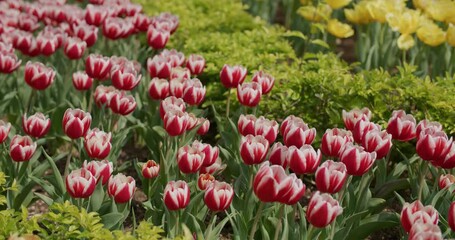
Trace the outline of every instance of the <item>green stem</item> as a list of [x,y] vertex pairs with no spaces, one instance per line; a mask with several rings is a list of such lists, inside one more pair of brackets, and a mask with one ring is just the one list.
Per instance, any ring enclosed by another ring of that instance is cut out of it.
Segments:
[[307,229],[307,234],[306,238],[307,240],[311,240],[312,238],[313,232],[314,234],[314,229],[313,225],[310,225],[308,231]]
[[229,118],[230,105],[231,93],[231,88],[229,88],[228,93],[227,99],[226,112],[226,117]]
[[261,201],[259,206],[258,211],[255,217],[252,228],[250,233],[249,240],[253,240],[257,227],[260,217],[261,217],[263,208],[265,204]]
[[66,165],[65,163],[64,178],[62,179],[66,179],[67,175],[68,177],[69,171],[69,167],[72,155],[73,148],[74,146],[73,147],[74,143],[72,139],[70,149],[67,156]]
[[21,162],[16,162],[16,167],[15,171],[16,179],[19,183],[19,181],[20,175],[19,177],[20,166]]
[[208,239],[212,239],[210,238],[213,227],[215,224],[214,219],[215,221],[216,214],[215,212],[211,212],[211,215],[208,228],[207,229],[207,233],[206,231],[205,238]]
[[26,109],[26,113],[31,113],[31,109],[33,106],[32,102],[34,97],[36,94],[36,90],[34,89],[32,89],[32,91],[28,100]]
[[278,240],[279,235],[281,231],[282,225],[282,220],[284,212],[285,204],[281,204],[279,211],[278,220],[278,225],[275,232],[274,239],[274,240]]
[[428,163],[427,161],[423,161],[422,164],[422,170],[420,174],[420,182],[419,186],[418,199],[422,201],[423,187],[425,181],[425,177],[429,169],[428,167]]
[[177,210],[176,213],[176,223],[175,236],[176,238],[179,234],[179,226],[180,222],[179,224],[180,216],[180,210]]

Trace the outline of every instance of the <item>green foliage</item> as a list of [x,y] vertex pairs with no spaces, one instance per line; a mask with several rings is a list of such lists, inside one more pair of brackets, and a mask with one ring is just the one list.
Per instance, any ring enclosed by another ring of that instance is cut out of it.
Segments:
[[298,59],[286,37],[290,34],[280,27],[270,26],[247,14],[239,1],[219,0],[221,1],[201,0],[145,1],[137,1],[144,4],[144,9],[150,14],[155,15],[162,11],[172,12],[180,17],[181,27],[171,38],[171,47],[175,47],[187,54],[194,53],[202,54],[206,58],[207,68],[201,79],[209,83],[206,104],[214,104],[218,112],[224,110],[227,90],[219,83],[219,72],[224,64],[242,64],[251,72],[262,69],[274,76],[278,80],[270,95],[263,98],[260,113],[279,120],[290,114],[300,116],[311,125],[320,130],[342,125],[341,110],[356,107],[369,107],[373,112],[376,119],[383,121],[389,118],[393,110],[402,109],[414,114],[418,120],[425,118],[441,122],[449,134],[455,133],[455,98],[453,94],[455,87],[452,79],[442,78],[433,83],[428,79],[423,80],[415,76],[409,66],[399,68],[399,72],[392,74],[382,70],[365,71],[352,75],[353,69],[342,62],[333,54],[306,54],[304,59]]

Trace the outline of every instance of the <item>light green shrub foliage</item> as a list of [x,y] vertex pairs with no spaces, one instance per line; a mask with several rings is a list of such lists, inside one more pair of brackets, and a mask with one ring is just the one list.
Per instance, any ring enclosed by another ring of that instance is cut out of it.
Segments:
[[223,88],[219,82],[219,72],[224,64],[242,64],[251,72],[262,69],[273,75],[278,80],[270,96],[266,96],[260,106],[261,114],[280,120],[288,115],[293,114],[301,117],[312,126],[316,127],[321,135],[324,129],[342,125],[341,112],[344,109],[348,110],[355,107],[369,107],[374,113],[374,120],[384,122],[390,117],[393,110],[402,109],[415,115],[418,121],[425,118],[441,122],[449,133],[455,133],[455,88],[453,79],[438,79],[436,83],[414,77],[412,67],[403,68],[393,75],[381,70],[366,71],[354,74],[351,68],[341,61],[333,54],[317,54],[312,56],[308,54],[305,60],[297,58],[286,37],[289,33],[277,26],[270,26],[246,13],[240,1],[222,0],[160,0],[152,1],[138,0],[148,14],[155,15],[164,11],[178,15],[180,19],[180,28],[171,38],[169,47],[178,49],[186,54],[197,53],[206,57],[207,65],[206,73],[199,78],[208,84],[207,104],[214,104],[218,110],[224,109],[227,90]]

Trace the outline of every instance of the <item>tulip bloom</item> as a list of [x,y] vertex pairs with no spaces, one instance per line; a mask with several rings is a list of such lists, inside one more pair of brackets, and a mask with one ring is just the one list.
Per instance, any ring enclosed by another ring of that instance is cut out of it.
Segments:
[[142,165],[142,173],[143,177],[147,179],[151,179],[157,177],[159,173],[160,169],[160,165],[156,163],[156,162],[152,160],[148,160],[147,162]]
[[420,132],[420,136],[417,142],[416,149],[417,154],[424,160],[431,161],[437,161],[445,156],[444,148],[452,143],[452,138],[448,139],[447,134],[442,131],[438,131],[433,128],[428,128]]
[[31,87],[37,90],[43,90],[50,86],[53,82],[55,77],[55,73],[53,69],[49,67],[47,67],[43,64],[39,62],[31,63],[33,62],[27,62],[27,63],[24,70],[24,74],[25,82]]
[[7,74],[11,73],[17,69],[20,65],[21,64],[21,60],[19,60],[16,54],[7,52],[1,52],[0,50],[0,72],[3,73],[7,73]]
[[100,26],[105,20],[107,18],[108,12],[105,6],[101,5],[96,5],[88,4],[86,7],[85,16],[85,20],[88,24],[96,26]]
[[29,161],[35,152],[36,150],[37,145],[30,137],[26,136],[15,135],[12,139],[10,143],[10,155],[13,161],[20,162]]
[[262,71],[259,71],[255,73],[252,78],[252,82],[256,82],[260,84],[261,86],[262,94],[265,95],[269,93],[272,89],[274,85],[275,80],[273,76]]
[[448,219],[449,226],[453,232],[454,230],[455,232],[455,202],[452,202],[450,205],[450,206],[447,219]]
[[171,73],[171,69],[172,67],[170,62],[165,58],[161,56],[157,55],[156,54],[153,58],[149,58],[147,61],[147,69],[149,73],[151,78],[156,78],[154,77],[166,79],[170,78]]
[[93,95],[94,99],[95,102],[98,107],[109,107],[110,100],[111,98],[117,90],[112,86],[108,86],[101,85],[97,86]]
[[70,59],[80,59],[83,55],[86,49],[87,45],[88,44],[79,38],[75,37],[69,37],[71,38],[67,38],[65,43],[64,50],[65,55]]
[[164,49],[160,54],[159,56],[164,57],[170,63],[172,68],[174,68],[179,67],[183,65],[185,61],[185,57],[183,53],[178,51],[174,49],[170,50]]
[[104,159],[105,158],[109,155],[111,148],[111,133],[107,133],[98,129],[99,128],[95,128],[89,131],[88,131],[86,137],[85,135],[84,147],[86,151],[90,158],[100,159]]
[[330,19],[327,23],[327,31],[334,36],[338,38],[348,38],[354,35],[354,31],[352,27],[348,24],[344,23],[341,22],[336,19]]
[[306,144],[310,144],[314,141],[316,134],[316,129],[312,128],[310,129],[306,123],[300,118],[296,118],[294,119],[283,123],[282,126],[285,125],[283,134],[283,140],[286,146],[290,147],[291,146],[295,146],[299,148]]
[[110,73],[113,86],[120,90],[127,90],[127,91],[131,90],[137,86],[141,80],[142,76],[142,75],[137,72],[132,63],[131,63],[129,64],[128,64],[123,67],[119,67],[117,66],[112,68],[111,75]]
[[51,124],[51,122],[49,118],[45,116],[41,113],[36,113],[28,118],[26,114],[22,117],[23,129],[26,134],[36,138],[40,138],[47,134],[50,128]]
[[340,156],[340,161],[346,165],[347,173],[356,176],[360,176],[367,172],[371,168],[373,164],[376,159],[376,153],[374,152],[370,153],[365,151],[363,147],[355,145],[349,143],[345,145],[345,146]]
[[322,158],[320,150],[315,151],[311,145],[303,145],[300,149],[294,146],[288,147],[288,153],[290,168],[294,173],[299,174],[306,174],[315,172]]
[[214,181],[213,183],[209,184],[205,192],[204,197],[204,201],[207,207],[212,211],[223,211],[227,209],[230,205],[232,201],[234,196],[234,192],[232,186],[226,182],[222,182]]
[[440,189],[445,189],[443,188],[450,187],[454,182],[455,184],[455,176],[454,176],[451,174],[445,174],[440,175],[438,183]]
[[333,197],[328,194],[324,193],[322,194],[318,191],[316,191],[311,198],[308,204],[306,215],[307,220],[314,226],[318,228],[323,228],[327,226],[333,222],[337,216],[343,212],[343,208],[339,204],[337,200],[333,199]]
[[165,129],[170,136],[177,136],[183,134],[187,129],[187,127],[189,123],[189,117],[188,113],[180,111],[181,110],[175,109],[169,109],[164,116],[163,120]]
[[211,183],[215,181],[215,177],[209,173],[203,173],[199,175],[198,180],[198,187],[199,189],[204,191]]
[[[177,67],[173,67],[171,70],[170,79],[172,80],[177,78],[181,80],[187,80],[191,78],[191,73],[189,70],[189,69],[178,66]],[[182,81],[183,83],[187,81]]]
[[258,105],[261,99],[262,95],[261,85],[260,84],[255,82],[250,82],[252,83],[247,83],[239,84],[237,88],[237,97],[239,101],[242,105],[250,107],[254,107]]
[[6,139],[7,138],[11,128],[11,124],[3,121],[4,120],[0,120],[0,143],[3,143]]
[[430,223],[436,225],[438,224],[439,216],[437,210],[433,206],[429,205],[425,206],[418,200],[417,200],[412,203],[405,203],[401,212],[401,216],[400,220],[403,227],[406,232],[409,232],[415,223],[420,221],[424,223]]
[[133,96],[129,95],[126,95],[125,92],[113,92],[109,99],[108,107],[109,105],[109,107],[114,113],[119,114],[124,116],[129,114],[133,112],[136,108],[137,104]]
[[119,173],[119,174],[111,176],[108,183],[108,187],[107,191],[109,196],[113,197],[115,202],[118,203],[125,203],[129,201],[133,198],[136,187],[136,183],[134,179],[130,176],[126,176],[123,174]]
[[409,235],[408,240],[424,240],[422,239],[429,240],[442,240],[444,239],[442,235],[442,233],[438,225],[436,225],[429,223],[416,222],[412,227],[409,233]]
[[315,174],[315,180],[317,189],[322,192],[327,193],[333,194],[339,192],[342,188],[346,180],[347,176],[347,170],[345,164],[341,162],[335,162],[331,160],[327,160],[318,167]]
[[151,27],[150,25],[147,31],[147,41],[148,45],[154,49],[163,49],[166,45],[169,40],[170,36],[170,32],[163,28],[158,28],[152,25]]
[[81,91],[88,90],[92,87],[93,83],[93,78],[89,77],[84,71],[79,71],[72,74],[72,81],[73,85],[77,90]]
[[111,69],[112,63],[111,65],[110,59],[109,57],[105,57],[97,54],[91,54],[86,58],[85,65],[85,70],[88,76],[92,77],[92,78],[100,80],[104,80],[108,75]]
[[220,79],[222,84],[227,88],[236,88],[241,84],[242,84],[245,79],[247,73],[247,69],[241,66],[235,65],[237,66],[230,66],[225,64],[222,69],[220,73]]
[[254,135],[261,135],[265,137],[269,142],[269,144],[273,144],[278,134],[278,123],[274,120],[269,120],[262,116],[255,121],[254,126]]
[[268,151],[269,147],[269,143],[264,137],[260,135],[256,136],[250,135],[245,136],[247,137],[242,137],[240,147],[240,154],[245,164],[250,165],[262,163],[264,161]]
[[75,37],[76,36],[85,42],[86,42],[87,46],[88,47],[92,47],[96,42],[98,38],[98,28],[95,26],[89,25],[84,22],[82,22],[77,25],[72,26]]
[[200,125],[199,129],[197,130],[197,134],[200,135],[205,135],[208,131],[210,127],[210,121],[208,119],[202,118],[198,118],[197,126],[198,125]]
[[87,113],[80,109],[72,109],[68,108],[65,112],[63,117],[62,124],[65,134],[72,139],[76,139],[85,136],[90,127],[91,121],[91,117],[90,113],[87,112]]
[[85,160],[83,164],[83,169],[85,169],[91,172],[92,174],[96,179],[96,183],[100,182],[101,181],[104,186],[108,181],[110,177],[113,172],[113,164],[107,160],[97,161],[93,161],[87,162],[87,160]]
[[190,70],[191,75],[198,75],[202,73],[204,69],[205,65],[205,60],[201,55],[197,55],[193,54],[189,56],[186,63],[186,68]]
[[395,110],[397,111],[393,111],[392,116],[389,120],[388,122],[387,131],[388,133],[392,134],[392,138],[401,141],[408,141],[416,137],[416,121],[414,117],[410,114],[406,114],[405,111],[401,110]]
[[183,99],[172,96],[166,98],[160,102],[160,116],[163,120],[166,113],[166,112],[172,109],[179,110],[183,112],[185,112],[186,108],[185,101],[184,103]]
[[338,157],[341,151],[345,144],[349,142],[353,142],[353,140],[352,133],[343,129],[333,128],[335,129],[327,129],[322,138],[321,145],[321,152],[325,155],[331,157]]
[[357,122],[358,121],[362,119],[363,120],[370,120],[371,118],[371,112],[368,108],[358,109],[356,108],[352,110],[348,112],[347,113],[344,109],[342,112],[342,117],[345,124],[346,129],[351,131],[355,129],[354,128]]
[[417,140],[419,140],[421,133],[421,132],[427,128],[432,128],[437,131],[442,131],[443,129],[442,125],[438,122],[433,122],[429,121],[426,119],[424,119],[419,122],[416,128],[416,136]]
[[368,120],[358,120],[356,124],[353,131],[353,138],[356,143],[361,144],[365,135],[366,134],[370,131],[375,130],[381,130],[381,126],[372,122],[371,122]]
[[200,169],[204,162],[205,154],[204,152],[203,152],[199,149],[193,146],[184,146],[179,149],[177,153],[177,160],[178,166],[180,170],[181,171],[186,174],[192,173],[196,173]]
[[286,169],[288,167],[290,160],[288,152],[289,152],[288,147],[279,142],[276,142],[272,147],[270,151],[269,160],[270,163],[274,165],[280,165],[284,168]]
[[168,210],[176,210],[184,208],[189,204],[190,198],[190,190],[187,183],[183,181],[170,181],[166,186],[164,190],[163,200]]
[[71,172],[66,178],[66,187],[67,191],[71,197],[76,198],[86,198],[90,197],[93,193],[95,189],[96,185],[96,179],[89,170],[82,168],[83,169],[78,169]]
[[203,166],[209,166],[213,164],[218,159],[219,153],[219,149],[217,146],[213,147],[209,144],[205,144],[196,140],[191,145],[192,147],[197,149],[203,153],[204,153]]
[[370,131],[364,135],[362,145],[368,153],[369,152],[376,152],[377,156],[376,155],[376,159],[380,159],[386,157],[390,150],[392,146],[392,135],[387,133],[386,131],[372,130]]
[[238,125],[237,123],[239,133],[244,136],[246,136],[249,134],[255,135],[255,123],[257,119],[256,116],[249,114],[251,115],[247,115],[241,114],[238,120]]
[[192,105],[200,105],[204,99],[205,98],[206,90],[205,86],[203,86],[203,85],[199,79],[195,78],[187,80],[184,82],[183,91],[183,95],[182,97],[187,104]]

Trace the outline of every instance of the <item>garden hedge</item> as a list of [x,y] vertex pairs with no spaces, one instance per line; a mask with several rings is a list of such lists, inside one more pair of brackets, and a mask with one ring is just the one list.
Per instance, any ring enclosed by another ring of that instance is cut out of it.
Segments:
[[227,90],[223,88],[219,82],[219,72],[224,64],[241,64],[248,68],[250,75],[256,70],[262,69],[273,75],[277,80],[271,96],[264,99],[260,109],[261,113],[279,120],[290,114],[298,115],[311,125],[320,130],[342,125],[341,110],[357,107],[369,107],[377,120],[389,119],[393,109],[403,109],[415,115],[418,120],[426,118],[441,122],[450,134],[455,133],[455,86],[452,78],[440,78],[432,82],[428,79],[422,79],[413,75],[414,68],[410,66],[397,66],[397,71],[393,74],[380,70],[376,70],[353,73],[354,66],[349,66],[333,54],[306,55],[306,59],[301,59],[296,56],[289,41],[289,36],[297,36],[297,33],[289,32],[278,26],[272,26],[259,19],[248,14],[240,1],[224,0],[157,0],[153,1],[137,0],[148,14],[153,15],[165,11],[178,15],[180,19],[180,28],[171,38],[169,47],[179,49],[186,54],[195,53],[201,54],[206,58],[207,64],[206,72],[200,79],[209,83],[206,105],[213,104],[220,110],[224,109]]

